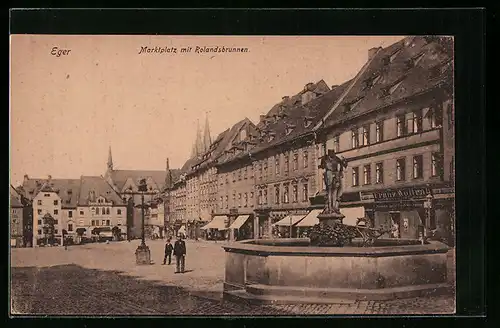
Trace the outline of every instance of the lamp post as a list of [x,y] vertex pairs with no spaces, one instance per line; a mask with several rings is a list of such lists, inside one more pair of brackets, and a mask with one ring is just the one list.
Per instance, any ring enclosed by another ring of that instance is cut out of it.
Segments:
[[426,197],[426,202],[425,200],[424,205],[426,212],[426,220],[424,228],[422,241],[422,243],[427,236],[427,226],[430,226],[432,213],[433,201],[434,197],[429,193]]
[[142,213],[141,222],[141,243],[136,250],[135,254],[136,256],[136,265],[147,265],[151,264],[151,256],[149,248],[145,242],[145,230],[144,195],[155,195],[156,193],[151,192],[147,192],[147,184],[146,179],[141,179],[139,183],[138,190],[140,192],[133,192],[130,188],[124,193],[130,195],[136,195],[141,194],[141,215]]

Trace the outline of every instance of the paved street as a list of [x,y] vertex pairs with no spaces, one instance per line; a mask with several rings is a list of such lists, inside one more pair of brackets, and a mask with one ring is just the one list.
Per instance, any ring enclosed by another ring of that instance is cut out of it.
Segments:
[[93,244],[69,247],[67,251],[60,247],[29,249],[12,249],[11,256],[11,300],[13,314],[81,315],[89,314],[98,315],[124,315],[128,314],[145,315],[263,315],[362,314],[433,314],[454,312],[454,300],[452,296],[399,300],[387,302],[357,302],[353,304],[315,305],[277,305],[261,306],[240,304],[221,301],[221,294],[224,275],[224,253],[220,243],[187,241],[186,274],[174,274],[175,265],[161,265],[163,257],[163,240],[148,241],[155,264],[150,266],[136,266],[134,253],[139,241],[129,242],[121,242],[106,244]]

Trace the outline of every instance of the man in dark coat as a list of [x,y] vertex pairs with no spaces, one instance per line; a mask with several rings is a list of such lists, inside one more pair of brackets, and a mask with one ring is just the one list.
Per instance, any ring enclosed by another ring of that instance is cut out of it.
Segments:
[[185,265],[186,247],[185,243],[182,239],[181,235],[180,234],[177,236],[177,240],[174,245],[174,254],[176,257],[176,272],[174,273],[180,273],[178,272],[184,273]]
[[172,264],[171,263],[171,258],[173,250],[173,247],[171,243],[171,239],[169,238],[168,237],[167,242],[165,245],[165,252],[163,264],[164,266],[166,263],[168,257],[168,265]]

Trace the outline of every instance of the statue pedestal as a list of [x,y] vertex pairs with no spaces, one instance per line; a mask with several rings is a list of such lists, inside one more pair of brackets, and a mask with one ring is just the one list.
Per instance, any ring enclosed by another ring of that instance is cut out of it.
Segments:
[[333,226],[337,224],[342,224],[343,222],[344,215],[340,213],[334,212],[330,213],[322,213],[317,216],[319,223],[322,228],[328,226]]
[[150,265],[151,263],[151,254],[148,246],[144,245],[139,245],[135,252],[136,258],[136,264],[139,265]]

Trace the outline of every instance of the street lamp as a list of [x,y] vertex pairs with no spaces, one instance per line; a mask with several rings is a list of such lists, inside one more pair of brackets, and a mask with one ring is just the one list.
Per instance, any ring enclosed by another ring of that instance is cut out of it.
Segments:
[[433,201],[434,197],[429,193],[426,197],[426,201],[424,203],[424,207],[426,211],[426,219],[422,241],[427,237],[427,226],[430,226],[432,213]]
[[135,255],[136,253],[136,265],[147,265],[151,264],[151,256],[149,248],[145,242],[145,229],[144,196],[147,195],[155,195],[156,193],[151,192],[147,192],[147,184],[146,179],[141,179],[139,183],[138,190],[140,192],[132,192],[131,186],[124,194],[132,195],[136,195],[141,194],[141,212],[142,216],[141,227],[142,228],[141,233],[141,243],[136,250]]

